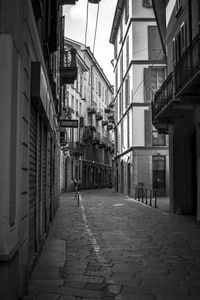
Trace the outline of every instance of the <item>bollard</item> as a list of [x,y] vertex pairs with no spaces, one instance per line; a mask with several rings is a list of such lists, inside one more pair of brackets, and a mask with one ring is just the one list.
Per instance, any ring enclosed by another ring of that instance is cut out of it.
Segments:
[[154,194],[155,199],[153,200],[155,200],[154,203],[154,208],[157,208],[157,189],[156,191],[155,189]]
[[147,189],[145,190],[146,194],[145,197],[146,195],[146,199],[145,204],[147,204],[148,191]]
[[138,187],[138,201],[140,201],[140,191]]
[[152,190],[150,190],[150,201],[149,205],[152,206]]
[[141,188],[141,200],[143,204],[143,199],[144,195],[143,188]]

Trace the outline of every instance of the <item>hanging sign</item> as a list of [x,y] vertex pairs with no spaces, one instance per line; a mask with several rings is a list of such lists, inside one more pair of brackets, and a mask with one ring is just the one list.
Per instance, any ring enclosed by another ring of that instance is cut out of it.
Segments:
[[78,120],[65,119],[61,119],[60,122],[60,127],[65,127],[74,128],[78,128]]

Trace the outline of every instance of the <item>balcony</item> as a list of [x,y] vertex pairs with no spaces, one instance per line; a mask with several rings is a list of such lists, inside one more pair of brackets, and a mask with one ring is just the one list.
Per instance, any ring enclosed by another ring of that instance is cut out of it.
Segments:
[[89,125],[90,130],[92,131],[96,131],[96,127],[92,125]]
[[114,114],[112,113],[110,113],[107,117],[109,121],[110,122],[114,123]]
[[112,146],[112,142],[108,140],[107,141],[105,149],[105,150],[109,151],[107,150],[111,150]]
[[169,75],[155,95],[152,104],[152,122],[156,129],[161,133],[167,133],[168,128],[167,124],[173,122],[173,118],[177,116],[178,114],[177,109],[176,111],[177,105],[177,101],[178,101],[174,96],[174,75],[175,74],[171,73]]
[[100,133],[96,132],[93,134],[92,144],[94,145],[99,143],[100,141]]
[[74,82],[77,78],[77,74],[76,55],[76,51],[73,47],[71,50],[65,51],[66,50],[61,51],[60,64],[60,69],[61,83],[64,84],[73,84]]
[[104,148],[106,145],[106,138],[103,136],[100,137],[99,148]]
[[111,113],[114,111],[109,107],[105,108],[104,110],[106,114]]
[[87,111],[88,109],[88,114],[95,114],[96,112],[96,111],[95,107],[94,107],[90,105],[89,107],[88,105]]
[[65,116],[70,119],[72,118],[72,115],[74,111],[71,107],[67,106],[66,108],[65,106],[65,113],[66,115]]
[[114,101],[112,100],[109,104],[109,108],[111,108],[111,110],[114,106]]
[[103,119],[103,116],[101,112],[97,112],[96,115],[96,120],[99,121]]
[[83,155],[84,153],[84,147],[82,143],[78,142],[70,142],[69,145],[70,154],[76,156]]
[[198,99],[192,98],[192,96],[198,96],[199,98],[200,92],[200,35],[197,35],[189,46],[181,57],[180,59],[175,66],[175,88],[176,96],[188,96],[190,97],[189,104],[194,99],[195,102]]
[[114,128],[113,123],[111,123],[109,122],[107,126],[107,130],[112,130]]
[[106,120],[102,120],[102,126],[106,126],[108,123],[108,121]]
[[83,132],[83,140],[86,142],[92,139],[93,135],[93,132],[89,126],[85,126]]
[[110,152],[112,154],[114,154],[114,145],[115,144],[111,143]]

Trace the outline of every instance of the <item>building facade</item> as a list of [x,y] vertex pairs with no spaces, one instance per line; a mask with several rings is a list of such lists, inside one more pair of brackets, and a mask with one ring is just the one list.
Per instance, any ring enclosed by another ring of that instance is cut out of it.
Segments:
[[185,0],[179,1],[153,1],[153,4],[160,35],[164,50],[167,56],[167,78],[163,84],[155,95],[152,106],[153,118],[153,122],[158,131],[167,133],[169,137],[170,189],[170,198],[171,210],[173,213],[190,214],[197,216],[197,220],[200,220],[200,184],[199,178],[200,174],[199,163],[199,122],[200,118],[199,107],[199,57],[200,43],[199,35],[200,5],[199,1],[194,0],[190,1]]
[[75,1],[38,1],[2,0],[0,10],[1,14],[0,23],[0,64],[1,68],[0,85],[0,161],[1,165],[0,176],[0,279],[1,283],[0,290],[0,299],[15,300],[23,296],[28,278],[28,274],[31,270],[37,255],[47,234],[58,206],[59,186],[59,167],[60,145],[57,116],[59,112],[60,77],[59,63],[60,59],[59,44],[59,27],[63,4],[75,4]]
[[[74,191],[74,179],[77,181],[81,189],[96,188],[112,186],[112,161],[114,145],[113,116],[111,110],[108,109],[110,104],[112,107],[113,93],[113,88],[95,58],[90,49],[82,44],[72,40],[65,38],[65,46],[67,50],[74,48],[76,52],[78,70],[77,79],[74,83],[65,85],[65,90],[63,94],[62,108],[63,118],[71,120],[77,120],[78,128],[69,128],[63,129],[63,143],[61,155],[61,191]],[[104,111],[110,111],[109,114]]]
[[134,196],[139,186],[145,188],[150,192],[151,189],[156,190],[158,194],[164,196],[168,195],[169,186],[168,175],[168,140],[164,134],[160,134],[152,124],[151,117],[151,103],[153,95],[163,82],[165,78],[166,69],[165,58],[162,48],[154,14],[151,1],[129,0],[124,1],[118,0],[115,13],[110,37],[110,41],[114,46],[114,58],[113,63],[115,75],[115,90],[114,103],[115,125],[115,144],[116,148],[115,157],[115,185],[116,191]]

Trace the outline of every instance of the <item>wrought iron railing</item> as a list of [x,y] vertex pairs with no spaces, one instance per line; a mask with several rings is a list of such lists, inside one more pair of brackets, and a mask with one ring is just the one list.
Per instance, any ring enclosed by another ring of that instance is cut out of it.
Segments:
[[75,142],[70,142],[69,145],[70,152],[74,154],[80,154],[80,155],[84,153],[84,148],[83,144],[77,141]]
[[155,93],[154,98],[152,104],[152,115],[153,119],[170,101],[172,101],[174,94],[174,76],[173,72],[171,72],[162,85],[159,90]]
[[198,34],[193,40],[192,42],[181,57],[180,59],[175,66],[175,85],[176,93],[179,92],[195,73],[196,71],[200,69],[200,35]]
[[76,54],[76,49],[73,48],[69,50],[61,50],[60,55],[60,73],[63,85],[64,84],[73,84],[74,82],[77,78],[77,73]]

